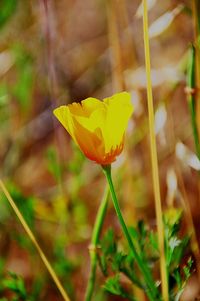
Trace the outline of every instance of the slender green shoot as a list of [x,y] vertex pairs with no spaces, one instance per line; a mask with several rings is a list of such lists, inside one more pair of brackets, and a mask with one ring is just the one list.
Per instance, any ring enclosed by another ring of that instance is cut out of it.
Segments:
[[87,288],[86,287],[85,301],[89,301],[92,300],[92,296],[93,294],[96,276],[97,259],[98,259],[97,255],[97,251],[99,240],[99,238],[102,228],[106,213],[108,204],[109,194],[109,190],[107,186],[102,200],[100,206],[98,210],[96,219],[92,235],[91,244],[89,248],[90,256],[90,262],[91,266],[90,269],[90,273]]
[[160,295],[158,290],[152,277],[151,273],[149,269],[143,262],[141,258],[137,252],[130,235],[124,220],[120,209],[119,204],[115,191],[112,179],[111,172],[111,165],[102,166],[102,167],[108,183],[109,185],[111,195],[114,207],[119,221],[123,231],[126,238],[131,251],[132,251],[133,255],[144,278],[146,285],[146,293],[149,298],[150,301],[160,301]]
[[195,85],[196,83],[195,92],[195,99],[196,101],[195,106],[196,116],[196,120],[198,135],[200,135],[200,121],[199,123],[200,117],[200,1],[198,0],[192,0],[192,9],[193,13],[194,31],[194,37],[195,57]]
[[196,83],[195,70],[196,52],[195,48],[192,44],[190,51],[189,61],[188,66],[188,71],[187,86],[186,90],[188,97],[188,102],[191,118],[192,127],[193,131],[193,135],[196,149],[196,152],[199,159],[200,159],[200,146],[198,132],[196,117],[196,108],[195,95]]

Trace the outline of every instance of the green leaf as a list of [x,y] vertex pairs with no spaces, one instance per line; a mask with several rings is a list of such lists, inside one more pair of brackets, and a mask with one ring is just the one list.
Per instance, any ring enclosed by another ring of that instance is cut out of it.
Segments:
[[178,267],[174,270],[173,275],[174,279],[175,279],[179,290],[182,289],[182,280],[180,270],[180,268]]
[[189,240],[190,240],[189,236],[185,236],[180,242],[179,246],[174,249],[173,256],[171,258],[171,263],[172,267],[174,265],[178,265],[180,264],[183,257],[186,251],[189,244]]
[[100,242],[100,244],[102,252],[101,256],[98,255],[99,264],[103,274],[106,276],[108,275],[108,270],[107,272],[108,267],[108,263],[109,259],[113,257],[116,254],[117,250],[117,246],[115,240],[113,228],[112,230],[110,227]]
[[0,3],[0,28],[2,28],[7,22],[13,14],[15,12],[17,5],[17,0],[1,0]]
[[159,252],[158,241],[157,233],[156,233],[152,231],[150,231],[149,235],[149,239],[151,247],[157,252]]
[[102,252],[106,255],[111,255],[115,254],[117,250],[117,246],[115,240],[114,232],[113,229],[110,228],[104,236],[102,240],[101,241]]
[[22,300],[26,300],[27,296],[26,290],[23,279],[15,274],[11,272],[9,273],[10,277],[8,278],[3,280],[3,285],[5,289],[7,289],[11,290],[11,291],[16,293]]
[[104,286],[104,290],[114,295],[120,296],[124,298],[126,298],[126,300],[135,301],[137,300],[134,297],[124,290],[124,289],[121,285],[120,280],[120,276],[121,275],[117,274],[116,275],[107,279],[105,284]]
[[108,278],[106,281],[105,286],[104,284],[104,289],[108,292],[115,295],[119,295],[119,297],[122,293],[122,289],[119,281],[119,274],[118,274],[113,277]]
[[137,244],[139,239],[139,234],[137,230],[133,227],[129,227],[129,229],[128,229],[134,241],[137,241]]
[[183,267],[183,270],[185,275],[186,281],[188,280],[191,275],[191,270],[193,262],[193,261],[190,257],[189,259],[186,266]]

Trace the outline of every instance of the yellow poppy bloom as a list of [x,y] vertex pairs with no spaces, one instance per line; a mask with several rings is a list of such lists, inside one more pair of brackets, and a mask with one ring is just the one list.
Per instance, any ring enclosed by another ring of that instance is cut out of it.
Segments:
[[78,103],[73,103],[66,106],[64,105],[59,107],[54,110],[54,114],[71,136],[75,142],[80,148],[85,155],[85,156],[99,164],[106,165],[111,163],[116,160],[116,157],[122,152],[124,143],[124,136],[128,121],[133,111],[130,94],[126,92],[122,92],[114,95],[101,101],[95,98],[88,98]]

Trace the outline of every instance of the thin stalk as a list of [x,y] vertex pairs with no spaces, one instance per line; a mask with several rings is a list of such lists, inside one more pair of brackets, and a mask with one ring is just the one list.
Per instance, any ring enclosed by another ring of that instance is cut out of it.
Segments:
[[0,178],[0,186],[6,197],[10,205],[14,211],[19,220],[28,236],[32,242],[39,254],[51,277],[58,289],[61,295],[65,301],[70,301],[70,298],[69,298],[56,273],[48,260],[46,256],[42,250],[33,233],[29,227],[23,216],[19,210],[11,196],[5,186],[2,180]]
[[193,131],[193,135],[195,143],[196,151],[198,157],[200,160],[200,147],[198,131],[196,116],[196,109],[195,92],[196,86],[195,69],[196,71],[195,65],[196,51],[193,45],[192,46],[190,52],[189,62],[188,67],[188,81],[187,86],[188,84],[187,90],[189,91],[186,91],[188,95],[188,103],[190,111],[192,127]]
[[[192,0],[192,10],[193,14],[194,32],[194,37],[195,57],[195,108],[196,118],[196,122],[198,133],[198,137],[200,140],[200,1],[198,0]],[[200,195],[200,176],[198,179],[198,189]]]
[[91,244],[89,248],[90,256],[90,262],[91,266],[90,269],[90,273],[85,296],[85,301],[90,301],[92,298],[95,282],[96,277],[96,273],[97,259],[98,259],[97,255],[97,251],[99,240],[99,238],[102,228],[106,213],[108,204],[109,189],[107,187],[104,194],[103,198],[101,201],[97,214],[96,218],[92,235]]
[[102,167],[108,183],[109,185],[111,195],[113,202],[114,207],[116,211],[117,216],[125,236],[128,242],[130,249],[131,250],[140,270],[141,271],[145,281],[147,289],[146,288],[146,293],[149,298],[149,300],[153,301],[160,300],[159,293],[157,289],[151,274],[147,266],[144,265],[142,260],[137,252],[130,235],[122,215],[117,198],[112,180],[111,171],[111,165],[102,166]]
[[143,0],[143,32],[144,36],[145,56],[147,84],[147,94],[149,121],[150,140],[151,154],[152,171],[155,203],[158,234],[158,240],[160,255],[160,268],[162,287],[162,296],[164,301],[168,301],[169,299],[168,279],[167,275],[166,264],[165,252],[164,241],[164,230],[162,216],[162,208],[161,203],[160,188],[158,166],[157,149],[156,142],[156,138],[154,128],[154,123],[155,125],[154,118],[153,97],[151,79],[150,51],[149,43],[148,24],[148,19],[147,0]]
[[195,56],[195,67],[196,87],[195,96],[196,104],[195,102],[196,116],[198,132],[198,135],[200,135],[200,122],[198,122],[198,121],[200,117],[200,1],[198,0],[192,0],[193,19],[194,23],[194,36]]

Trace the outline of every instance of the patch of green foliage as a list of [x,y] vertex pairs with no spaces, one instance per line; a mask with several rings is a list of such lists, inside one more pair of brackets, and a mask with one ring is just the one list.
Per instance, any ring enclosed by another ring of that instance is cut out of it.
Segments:
[[[102,272],[106,279],[103,287],[105,291],[113,295],[121,296],[127,300],[135,300],[131,290],[131,283],[133,284],[145,292],[146,288],[143,283],[143,279],[139,272],[132,254],[122,249],[120,242],[116,240],[113,230],[109,229],[100,242],[101,251],[98,255],[99,263]],[[165,239],[166,269],[169,282],[169,295],[171,301],[178,301],[192,272],[193,266],[192,258],[188,255],[185,261],[189,244],[189,236],[181,237],[180,231],[181,219],[181,215],[180,211],[176,211],[176,213],[170,214],[166,214],[163,219],[164,223]],[[158,266],[159,256],[157,235],[155,231],[149,229],[143,221],[139,221],[136,227],[129,228],[130,233],[133,241],[139,254],[147,268],[151,270],[153,274]],[[155,280],[158,286],[160,286],[160,281]]]
[[[43,283],[42,282],[40,278],[37,278],[33,283],[30,290],[27,290],[26,285],[23,278],[20,276],[12,272],[5,272],[5,262],[1,257],[0,259],[0,301],[38,301],[40,296]],[[9,295],[9,300],[6,296]]]

